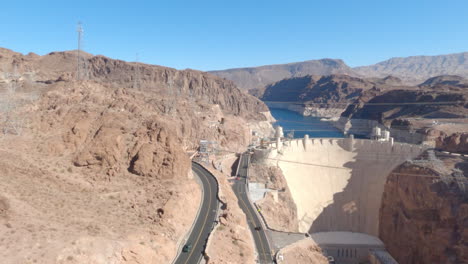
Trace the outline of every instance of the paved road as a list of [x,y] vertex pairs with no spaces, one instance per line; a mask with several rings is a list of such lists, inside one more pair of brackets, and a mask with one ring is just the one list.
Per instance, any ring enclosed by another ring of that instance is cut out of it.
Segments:
[[198,264],[202,258],[204,249],[205,249],[207,240],[211,231],[214,226],[217,215],[217,209],[219,205],[219,202],[217,198],[217,194],[218,190],[216,181],[213,175],[200,165],[196,163],[192,163],[192,171],[197,174],[202,183],[203,189],[203,202],[198,217],[191,233],[186,243],[184,244],[190,243],[193,249],[189,252],[180,252],[180,254],[174,263],[179,264]]
[[[246,186],[248,166],[248,154],[242,154],[241,159],[239,163],[240,168],[239,169],[238,175],[240,179],[234,182],[233,189],[239,201],[239,205],[246,215],[248,224],[252,232],[254,240],[259,256],[259,263],[273,263],[270,248],[266,234],[264,230],[260,221],[259,217],[256,212],[256,208],[251,204],[248,198],[246,190]],[[255,230],[256,227],[262,227],[262,230]]]

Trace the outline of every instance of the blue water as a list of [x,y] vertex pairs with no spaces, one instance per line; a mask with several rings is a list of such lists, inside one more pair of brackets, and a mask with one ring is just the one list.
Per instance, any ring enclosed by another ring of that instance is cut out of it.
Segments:
[[339,130],[332,126],[333,125],[329,122],[320,121],[321,118],[313,117],[305,117],[295,112],[287,110],[281,109],[271,108],[270,110],[273,116],[277,121],[273,126],[279,125],[283,127],[284,134],[286,137],[288,133],[294,130],[294,138],[303,138],[306,133],[311,137],[341,138],[344,137],[343,133]]

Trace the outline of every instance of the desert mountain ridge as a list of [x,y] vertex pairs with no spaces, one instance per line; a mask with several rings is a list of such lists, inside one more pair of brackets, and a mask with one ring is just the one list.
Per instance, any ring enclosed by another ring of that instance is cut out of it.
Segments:
[[287,78],[300,77],[313,74],[316,75],[344,74],[351,75],[356,75],[350,67],[345,64],[341,59],[321,59],[319,60],[312,60],[301,62],[284,64],[268,65],[257,67],[231,69],[219,71],[210,71],[210,73],[226,79],[234,81],[241,89],[249,90],[256,89],[262,89],[267,85]]
[[325,59],[283,64],[269,65],[254,67],[229,69],[216,71],[209,71],[209,73],[234,81],[241,89],[252,90],[262,89],[268,85],[287,78],[300,77],[308,75],[319,75],[344,74],[356,77],[367,78],[383,78],[387,76],[393,76],[399,78],[405,85],[414,85],[419,84],[432,77],[443,75],[456,75],[466,78],[468,77],[468,52],[450,54],[433,56],[424,56],[396,57],[371,65],[355,67],[349,67],[342,59]]
[[352,68],[355,72],[361,75],[369,77],[383,77],[389,75],[393,75],[398,77],[410,84],[414,84],[419,83],[427,79],[440,75],[457,75],[463,77],[468,77],[468,52],[459,53],[431,56],[421,56],[399,57],[392,58],[372,65]]

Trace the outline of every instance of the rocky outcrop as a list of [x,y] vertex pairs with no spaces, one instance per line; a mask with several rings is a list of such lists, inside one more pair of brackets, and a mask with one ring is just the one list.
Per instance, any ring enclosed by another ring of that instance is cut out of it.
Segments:
[[456,133],[449,135],[449,136],[442,132],[441,135],[436,138],[436,147],[442,150],[444,150],[450,152],[460,153],[464,154],[468,154],[468,133]]
[[467,86],[468,84],[466,79],[462,77],[455,75],[442,75],[440,76],[436,76],[428,79],[419,85],[420,86],[429,86],[431,87],[443,85],[447,85],[463,87]]
[[261,99],[265,101],[275,101],[298,102],[322,104],[326,104],[341,103],[350,101],[349,99],[357,98],[363,91],[373,88],[375,84],[364,79],[343,75],[312,76],[308,76],[285,79],[274,84],[267,86],[265,91],[262,96]]
[[95,83],[78,84],[74,83],[58,84],[44,96],[37,108],[38,116],[33,116],[32,125],[39,133],[51,133],[58,130],[64,131],[64,136],[45,141],[41,151],[55,155],[74,155],[73,162],[75,166],[84,167],[103,172],[110,176],[128,171],[138,175],[159,178],[170,178],[187,174],[190,166],[181,146],[177,145],[178,139],[174,133],[168,132],[177,126],[168,126],[162,117],[153,116],[158,108],[145,102],[144,94],[118,89],[114,90]]
[[302,114],[319,117],[336,118],[340,116],[350,104],[355,104],[361,101],[372,97],[385,91],[398,88],[399,83],[397,78],[391,76],[381,79],[366,79],[344,75],[330,75],[328,76],[309,76],[287,79],[278,82],[267,86],[260,98],[269,104],[274,106],[278,104],[282,108],[291,109]]
[[269,111],[263,103],[239,90],[233,82],[214,77],[214,76],[206,73],[194,70],[188,70],[178,71],[174,69],[158,66],[135,63],[129,63],[122,61],[110,59],[102,56],[95,56],[89,59],[90,75],[92,79],[96,79],[106,83],[112,83],[118,87],[125,87],[130,88],[135,85],[135,78],[138,78],[138,87],[143,90],[148,90],[171,95],[175,97],[182,98],[190,96],[194,99],[205,101],[206,103],[218,105],[225,111],[237,115],[263,120],[263,116],[256,113]]
[[466,96],[464,93],[443,91],[403,90],[398,89],[386,92],[376,96],[369,100],[360,104],[350,106],[343,114],[344,117],[358,119],[375,120],[383,124],[389,124],[394,120],[400,118],[414,117],[431,118],[459,118],[467,115],[468,111],[465,107]]
[[[264,116],[257,113],[268,111],[267,107],[257,99],[240,91],[232,81],[225,80],[203,72],[194,70],[186,70],[180,71],[167,67],[137,63],[132,63],[101,56],[94,56],[82,52],[82,56],[86,59],[88,77],[93,80],[114,88],[136,88],[150,92],[155,92],[165,97],[173,104],[182,98],[191,97],[192,100],[198,100],[210,104],[218,104],[222,110],[235,115],[240,115],[244,117],[264,120]],[[36,84],[50,84],[58,82],[74,80],[76,72],[76,63],[77,55],[76,51],[53,52],[43,56],[23,55],[3,48],[0,52],[0,66],[3,71],[11,73],[15,71],[24,79],[31,77]]]
[[[385,244],[388,251],[400,264],[437,263],[468,263],[468,257],[468,236],[466,222],[468,218],[468,198],[463,182],[458,184],[456,178],[438,170],[413,163],[405,163],[397,168],[389,175],[382,200],[382,206],[380,210],[380,232],[379,236]],[[445,160],[445,164],[455,164],[454,167],[460,169],[467,176],[466,166],[458,160]],[[466,177],[462,176],[462,180],[466,181]],[[418,178],[417,175],[424,175]]]

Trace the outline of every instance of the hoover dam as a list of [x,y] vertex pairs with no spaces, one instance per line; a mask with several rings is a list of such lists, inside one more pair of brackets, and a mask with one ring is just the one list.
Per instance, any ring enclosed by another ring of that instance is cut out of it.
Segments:
[[[379,211],[387,177],[393,169],[407,160],[415,158],[424,151],[422,146],[387,141],[383,142],[374,140],[347,138],[310,138],[306,135],[303,139],[295,139],[282,141],[278,137],[275,143],[270,143],[268,148],[264,151],[258,150],[254,155],[272,165],[279,166],[283,172],[291,192],[292,197],[297,206],[297,213],[300,232],[309,233],[314,240],[340,263],[358,263],[359,259],[367,258],[373,249],[384,249],[383,243],[378,239],[379,231]],[[355,260],[348,261],[352,256]]]

